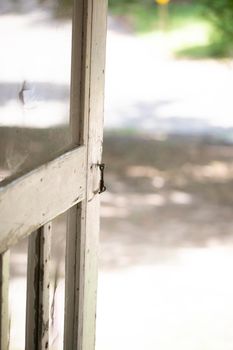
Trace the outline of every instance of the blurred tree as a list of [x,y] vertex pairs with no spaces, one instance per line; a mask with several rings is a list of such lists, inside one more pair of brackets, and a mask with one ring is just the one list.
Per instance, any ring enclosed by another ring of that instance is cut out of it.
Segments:
[[233,36],[233,0],[200,0],[200,3],[204,6],[205,10],[205,13],[210,19],[218,30],[219,34],[223,35],[225,37],[221,39],[224,39],[229,40],[229,38],[232,42]]
[[73,0],[60,0],[57,2],[59,2],[61,6],[65,6],[68,7],[73,5]]
[[154,4],[154,0],[109,0],[109,7],[112,7],[121,5],[125,5],[138,4],[143,6],[146,5],[152,5]]
[[73,5],[74,0],[52,0],[54,1],[55,11],[55,15],[62,18],[62,17],[66,17],[71,18]]

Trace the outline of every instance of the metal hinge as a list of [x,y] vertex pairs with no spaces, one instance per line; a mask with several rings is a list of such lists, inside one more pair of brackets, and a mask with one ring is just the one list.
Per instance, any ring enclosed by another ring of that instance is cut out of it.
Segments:
[[104,181],[104,175],[105,165],[103,162],[102,164],[98,164],[100,171],[100,182],[99,191],[98,193],[100,194],[106,191],[106,187]]

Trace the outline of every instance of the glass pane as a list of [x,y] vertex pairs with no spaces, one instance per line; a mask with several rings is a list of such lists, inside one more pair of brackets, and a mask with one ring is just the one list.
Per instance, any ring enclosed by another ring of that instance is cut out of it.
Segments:
[[71,143],[71,134],[69,128],[71,57],[71,26],[72,0],[0,0],[0,44],[1,48],[0,63],[0,181],[9,176],[13,176],[26,171],[58,155],[68,148]]
[[26,238],[16,245],[10,249],[10,272],[9,295],[9,305],[10,327],[10,339],[9,350],[20,350],[25,348],[25,332],[26,310],[26,299],[27,277],[27,260],[28,238]]
[[[51,257],[50,266],[50,325],[49,332],[50,350],[63,350],[64,312],[65,282],[65,254],[67,222],[67,213],[64,213],[53,220],[52,225]],[[27,268],[28,237],[10,249],[10,278],[9,291],[10,331],[10,341],[9,350],[21,350],[25,348],[25,333],[26,311]]]
[[50,348],[52,350],[63,350],[63,341],[64,319],[64,309],[65,287],[65,259],[66,241],[67,219],[67,213],[64,213],[53,220],[52,225],[52,235],[51,254],[50,277],[50,326],[49,330]]

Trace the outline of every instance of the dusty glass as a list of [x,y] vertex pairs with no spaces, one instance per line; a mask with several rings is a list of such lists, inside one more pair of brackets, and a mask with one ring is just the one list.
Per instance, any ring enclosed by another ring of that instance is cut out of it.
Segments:
[[9,315],[10,319],[9,324],[9,350],[17,350],[25,348],[25,333],[26,311],[27,268],[28,238],[25,238],[17,244],[10,249],[10,274],[9,283]]
[[66,244],[67,220],[67,212],[53,219],[52,226],[51,258],[49,271],[50,279],[50,322],[49,333],[50,345],[52,350],[63,350],[64,313],[65,305],[65,266]]
[[[49,324],[49,338],[50,348],[54,350],[59,350],[63,349],[64,312],[65,282],[65,252],[66,242],[67,220],[67,213],[64,213],[53,220],[52,225],[51,250],[49,266],[50,291]],[[9,327],[10,333],[9,350],[25,349],[25,332],[26,316],[27,272],[28,246],[28,237],[14,246],[10,250],[10,272],[9,295],[9,306],[10,322]]]
[[71,41],[72,25],[71,21],[72,9],[72,0],[0,0],[0,45],[1,49],[0,58],[0,181],[9,177],[14,177],[35,167],[59,155],[71,145],[71,135],[69,123],[71,60]]

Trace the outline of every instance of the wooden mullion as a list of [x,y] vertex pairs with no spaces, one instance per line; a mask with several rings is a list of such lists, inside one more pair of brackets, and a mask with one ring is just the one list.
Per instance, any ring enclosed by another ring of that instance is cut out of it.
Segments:
[[26,342],[25,350],[44,350],[49,349],[49,285],[50,287],[49,274],[50,248],[51,240],[51,223],[49,223],[33,233],[29,236],[28,251],[28,262],[27,285],[27,298],[26,321]]
[[9,258],[9,254],[10,254],[9,250],[0,255],[0,350],[5,350],[9,349],[10,330],[9,311]]

